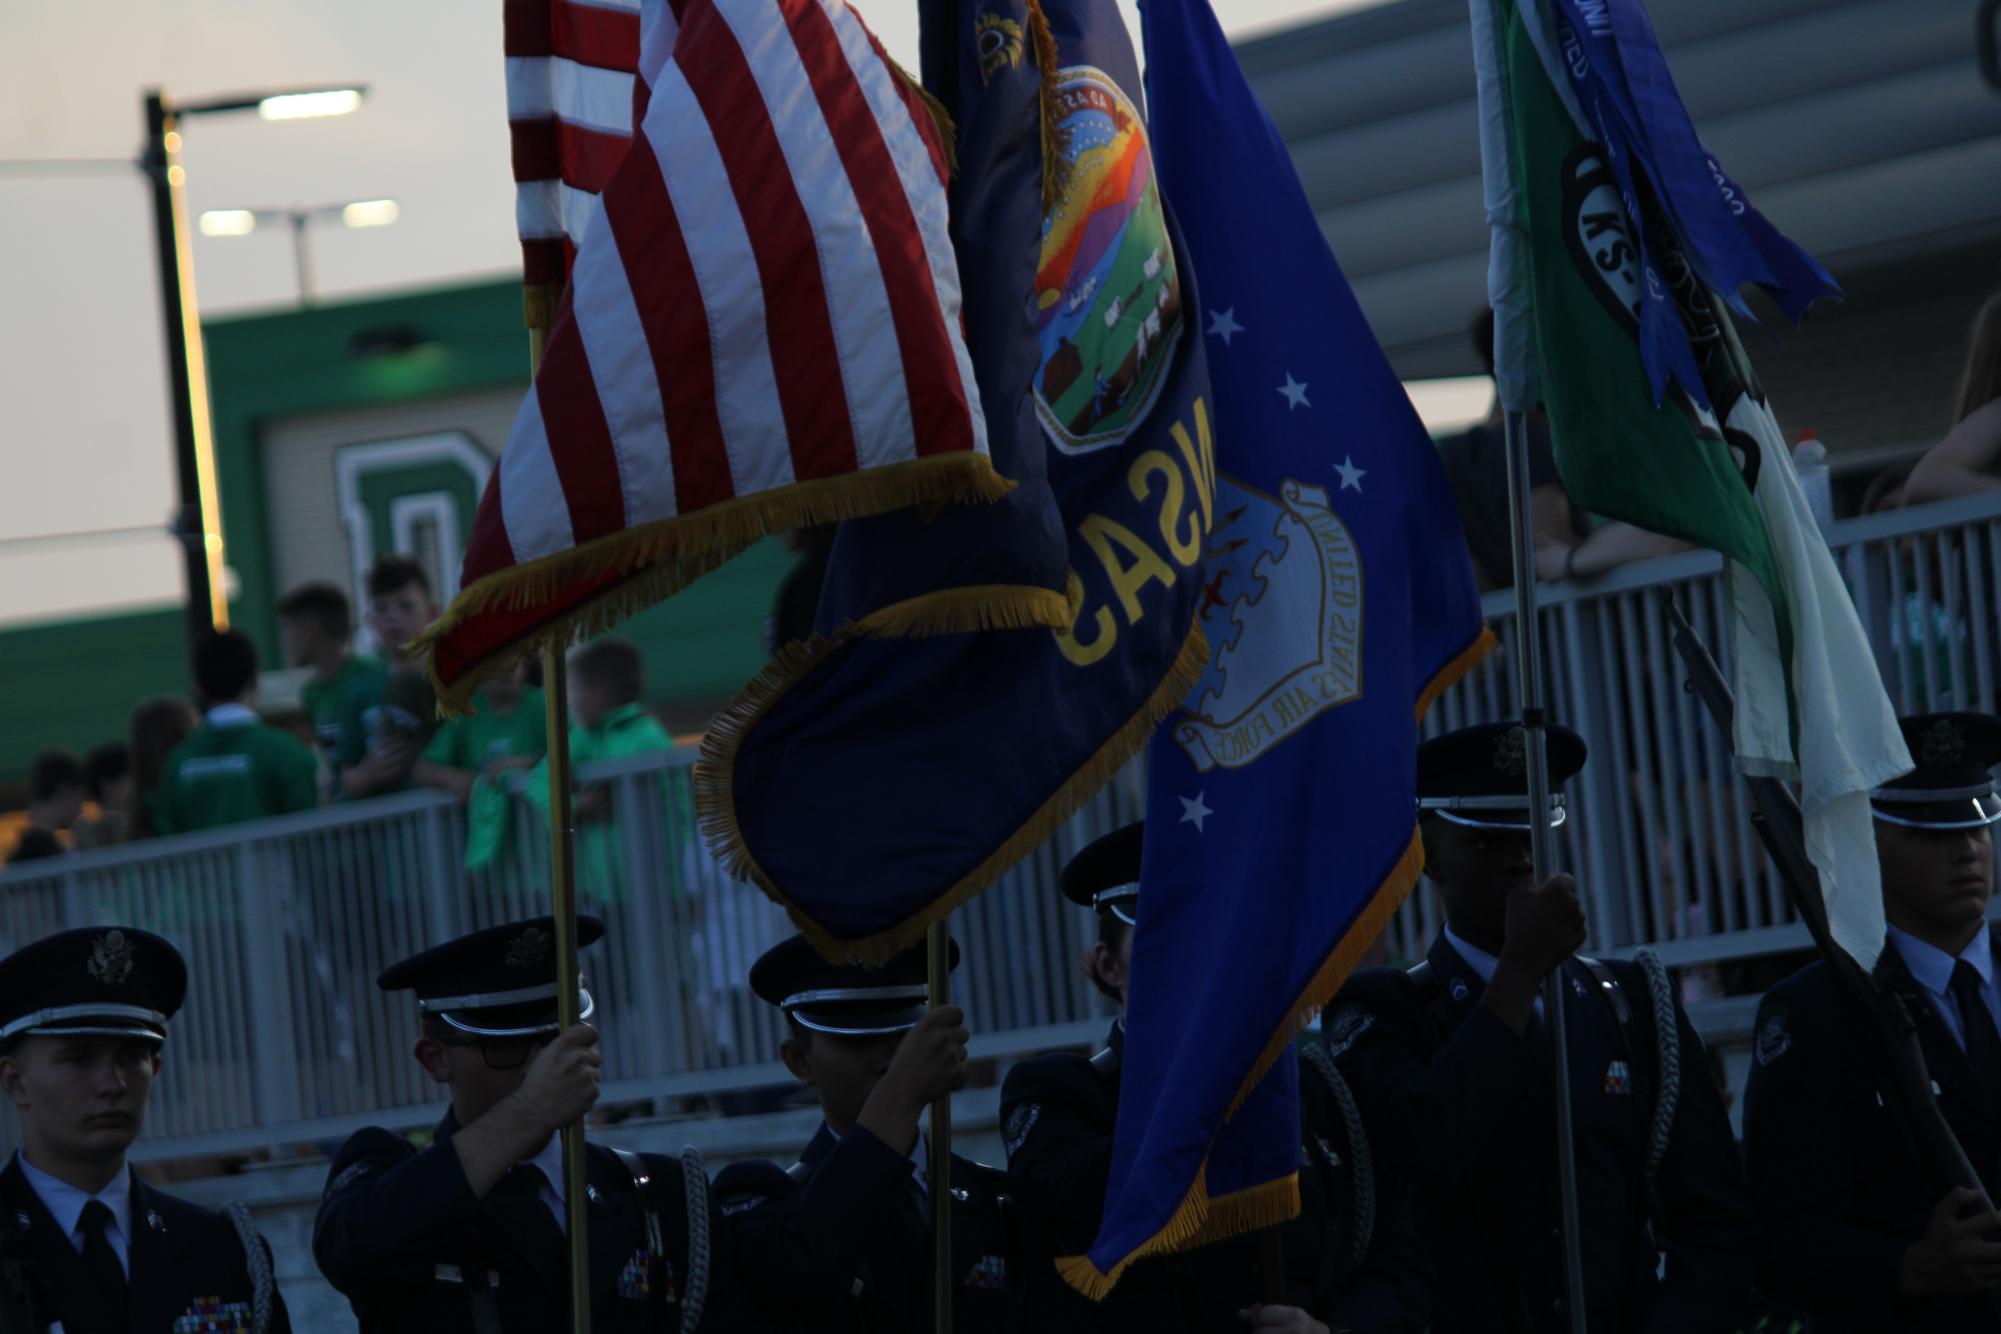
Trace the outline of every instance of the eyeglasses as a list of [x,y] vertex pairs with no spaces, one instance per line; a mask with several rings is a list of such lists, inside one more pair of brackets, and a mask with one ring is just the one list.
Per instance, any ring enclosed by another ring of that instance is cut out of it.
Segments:
[[535,1053],[550,1043],[556,1035],[553,1030],[510,1039],[464,1036],[443,1037],[437,1039],[442,1045],[478,1049],[487,1068],[494,1071],[511,1071],[524,1067]]

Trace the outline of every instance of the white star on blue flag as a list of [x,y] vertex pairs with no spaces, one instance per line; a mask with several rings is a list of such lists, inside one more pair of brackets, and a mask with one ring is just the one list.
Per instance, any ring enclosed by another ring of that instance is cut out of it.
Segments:
[[1179,822],[1194,824],[1199,834],[1204,832],[1204,823],[1207,817],[1213,814],[1213,810],[1207,807],[1204,800],[1204,793],[1199,791],[1194,798],[1179,798],[1184,810]]
[[1300,406],[1312,406],[1306,395],[1309,385],[1295,380],[1291,373],[1287,372],[1284,384],[1276,390],[1288,400],[1289,410],[1295,409]]
[[1210,327],[1207,331],[1209,335],[1218,337],[1229,347],[1233,333],[1245,331],[1245,327],[1235,321],[1234,314],[1234,307],[1220,311],[1212,311]]

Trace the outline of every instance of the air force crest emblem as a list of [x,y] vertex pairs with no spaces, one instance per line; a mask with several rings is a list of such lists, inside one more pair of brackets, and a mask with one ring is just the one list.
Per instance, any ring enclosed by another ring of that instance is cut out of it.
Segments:
[[1324,711],[1362,697],[1363,571],[1358,547],[1345,523],[1331,510],[1326,489],[1287,480],[1276,498],[1220,472],[1216,479],[1216,518],[1200,615],[1213,650],[1209,666],[1190,695],[1186,714],[1173,725],[1173,735],[1199,771],[1245,768]]

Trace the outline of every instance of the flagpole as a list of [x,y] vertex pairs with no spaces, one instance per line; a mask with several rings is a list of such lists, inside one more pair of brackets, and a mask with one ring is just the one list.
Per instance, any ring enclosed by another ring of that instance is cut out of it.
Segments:
[[[1550,790],[1542,691],[1532,499],[1530,495],[1526,417],[1520,410],[1505,410],[1503,416],[1512,533],[1517,642],[1516,661],[1520,714],[1525,732],[1533,877],[1538,886],[1550,875],[1553,861],[1549,826]],[[1551,971],[1542,983],[1543,1020],[1551,1041],[1565,1287],[1566,1323],[1573,1334],[1586,1334],[1577,1176],[1561,966]]]
[[[951,1248],[951,1095],[949,1091],[931,1104],[929,1135],[929,1170],[933,1237],[934,1329],[937,1334],[949,1334],[952,1329],[953,1274]],[[933,1011],[949,1003],[950,945],[947,919],[941,919],[928,927],[927,950],[929,1005]]]
[[[566,1029],[580,1023],[580,972],[574,868],[573,774],[570,751],[566,664],[561,643],[553,639],[543,648],[543,684],[546,714],[552,904],[556,956],[558,1024]],[[586,1166],[584,1120],[580,1117],[560,1130],[571,1296],[571,1328],[574,1334],[587,1334],[591,1330]],[[540,367],[549,334],[546,323],[530,319],[531,374]]]

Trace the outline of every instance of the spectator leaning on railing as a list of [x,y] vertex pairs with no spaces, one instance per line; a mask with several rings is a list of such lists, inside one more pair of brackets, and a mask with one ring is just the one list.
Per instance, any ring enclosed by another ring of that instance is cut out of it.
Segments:
[[432,736],[413,772],[417,783],[451,792],[466,801],[481,778],[492,780],[509,769],[533,766],[548,749],[544,692],[526,682],[527,665],[524,659],[500,670],[474,692],[472,713],[444,723]]
[[[567,670],[571,712],[570,749],[575,766],[672,750],[673,740],[640,702],[644,689],[643,662],[638,648],[628,640],[609,636],[580,647],[569,655]],[[614,811],[610,790],[602,784],[585,784],[578,789],[573,809],[579,829],[576,847],[577,882],[580,896],[587,901],[612,904],[622,898],[622,879],[609,825]],[[546,814],[549,802],[546,759],[524,779],[524,795]]]
[[243,632],[231,630],[209,635],[197,647],[194,664],[197,693],[206,709],[201,725],[166,758],[154,813],[160,833],[187,832],[313,808],[318,799],[317,760],[309,748],[290,735],[264,724],[253,710],[258,674],[255,647]]
[[157,816],[161,783],[168,757],[194,730],[200,720],[197,711],[185,700],[172,696],[160,696],[146,700],[133,709],[128,722],[128,747],[132,776],[127,825],[127,840],[147,838],[161,832]]
[[438,611],[424,566],[409,556],[392,554],[378,558],[367,574],[368,622],[382,649],[384,661],[373,670],[357,673],[347,687],[341,704],[335,758],[338,779],[337,796],[350,799],[401,790],[407,785],[425,739],[414,737],[401,730],[380,725],[391,672],[407,665],[401,649],[434,621]]
[[379,659],[350,652],[353,623],[349,599],[338,587],[324,581],[297,586],[276,604],[284,656],[290,667],[310,670],[312,674],[300,687],[300,704],[312,722],[317,744],[331,766],[337,762],[343,708],[349,692],[362,679],[378,675],[384,670]]
[[66,851],[58,832],[69,829],[80,816],[87,796],[87,781],[83,762],[73,751],[49,748],[36,755],[31,768],[28,823],[10,856],[10,864],[58,855]]
[[1974,493],[2001,490],[2001,292],[1985,301],[1976,316],[1970,336],[1968,355],[1951,431],[1919,461],[1906,486],[1908,504],[1920,504]]
[[[1548,424],[1539,412],[1524,419],[1528,437],[1528,476],[1534,532],[1536,576],[1543,581],[1591,578],[1623,565],[1689,549],[1686,544],[1619,521],[1597,522],[1574,506],[1557,472]],[[1502,416],[1497,400],[1486,420],[1438,444],[1482,591],[1513,587],[1513,544],[1507,462]],[[1491,310],[1482,308],[1473,319],[1468,333],[1490,379],[1494,372],[1494,319]]]
[[73,831],[76,846],[81,849],[109,846],[125,841],[128,835],[133,786],[128,746],[123,742],[112,742],[93,748],[85,758],[84,767],[91,800],[97,809],[93,819],[78,822]]

